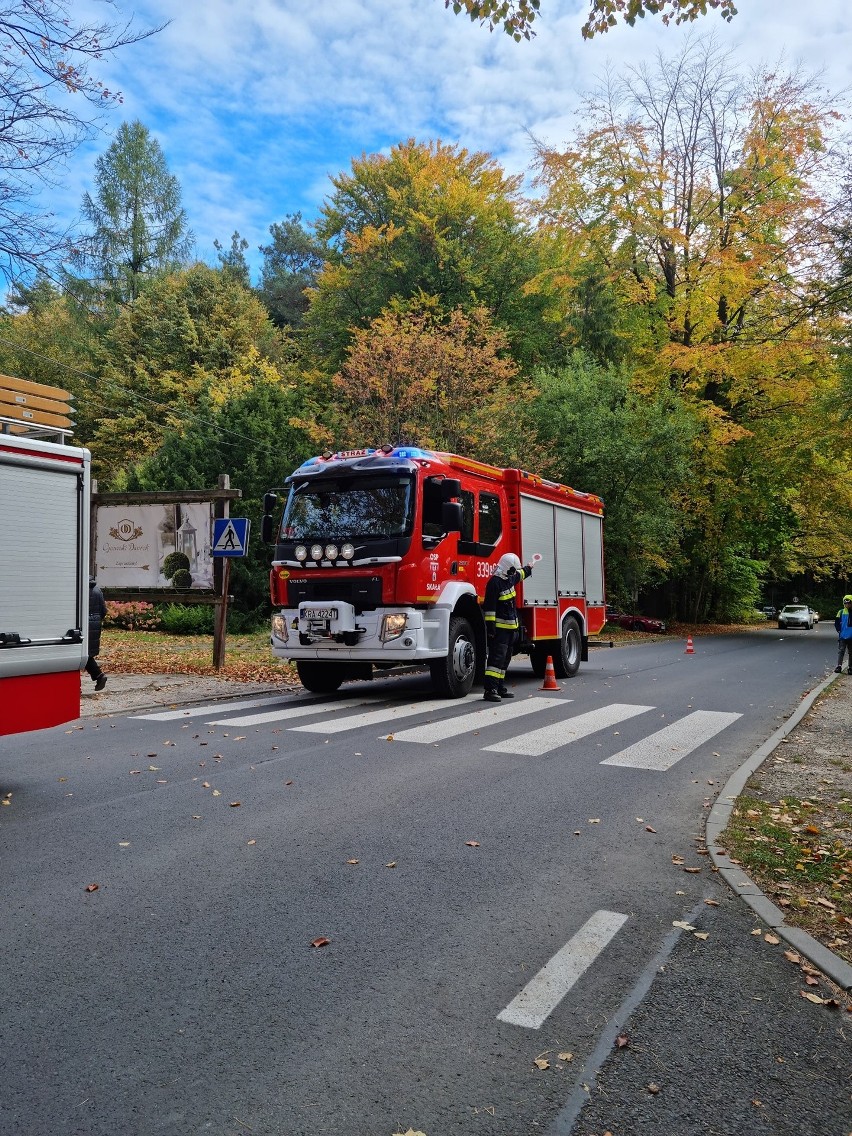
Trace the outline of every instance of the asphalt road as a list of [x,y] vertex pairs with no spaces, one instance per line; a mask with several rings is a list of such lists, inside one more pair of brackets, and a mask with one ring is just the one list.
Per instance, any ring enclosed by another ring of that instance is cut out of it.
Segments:
[[[4,996],[0,1011],[5,1067],[0,1113],[2,1136],[189,1136],[193,1134],[384,1136],[413,1129],[431,1136],[591,1132],[731,1132],[760,1109],[734,1092],[736,1128],[725,1128],[717,1100],[682,1057],[702,1037],[701,1068],[713,1084],[719,1007],[755,981],[749,952],[719,949],[748,918],[726,896],[701,852],[704,815],[723,782],[834,665],[833,628],[783,633],[769,627],[742,636],[697,638],[692,656],[675,639],[593,654],[577,678],[543,693],[522,660],[510,675],[517,697],[510,703],[438,702],[420,677],[346,686],[334,700],[302,695],[230,710],[226,704],[164,720],[148,716],[107,719],[0,741],[0,795],[13,794],[0,813],[3,910],[0,949]],[[586,1084],[636,1004],[657,1039],[661,1020],[679,1082],[656,1094],[646,1123],[641,1085],[597,1122],[600,1094],[579,1114]],[[843,1060],[827,1042],[829,1104],[813,1123],[790,1097],[788,1127],[755,1128],[769,1133],[844,1133]],[[653,1127],[671,1101],[694,1100],[675,1126]],[[785,1029],[811,1030],[799,998]],[[709,931],[706,941],[672,927],[688,919]],[[770,999],[783,970],[760,969]],[[696,967],[703,978],[698,1002],[689,995]],[[754,1026],[742,1013],[742,1041]]]

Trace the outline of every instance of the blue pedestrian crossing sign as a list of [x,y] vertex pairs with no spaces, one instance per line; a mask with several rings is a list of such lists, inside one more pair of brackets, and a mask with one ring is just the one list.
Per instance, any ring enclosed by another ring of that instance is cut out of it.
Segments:
[[212,548],[212,556],[217,557],[242,557],[247,554],[249,537],[250,520],[246,518],[221,518],[214,520]]

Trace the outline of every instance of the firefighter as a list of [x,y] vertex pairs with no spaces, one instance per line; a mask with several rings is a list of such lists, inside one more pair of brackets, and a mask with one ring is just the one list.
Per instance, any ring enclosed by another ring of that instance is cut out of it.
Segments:
[[487,585],[484,598],[484,615],[487,639],[487,663],[484,679],[484,699],[491,702],[499,702],[504,698],[515,697],[505,684],[505,678],[519,627],[516,605],[515,584],[530,577],[532,570],[531,566],[522,567],[519,557],[511,552],[501,557]]

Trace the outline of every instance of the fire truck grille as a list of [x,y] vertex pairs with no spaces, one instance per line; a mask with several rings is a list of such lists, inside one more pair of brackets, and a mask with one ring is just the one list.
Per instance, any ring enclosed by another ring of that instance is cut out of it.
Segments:
[[330,580],[310,580],[306,582],[288,581],[288,606],[292,608],[305,601],[337,601],[351,603],[359,611],[374,609],[380,605],[382,598],[382,584],[381,577],[371,577]]

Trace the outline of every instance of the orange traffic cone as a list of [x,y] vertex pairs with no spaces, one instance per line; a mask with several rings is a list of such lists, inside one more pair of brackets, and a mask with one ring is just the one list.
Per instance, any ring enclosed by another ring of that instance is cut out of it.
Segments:
[[687,641],[685,652],[687,654],[693,654],[694,652],[693,640],[692,636],[688,636]]
[[540,689],[545,690],[561,690],[556,680],[555,671],[552,657],[548,655],[547,659],[543,684]]

